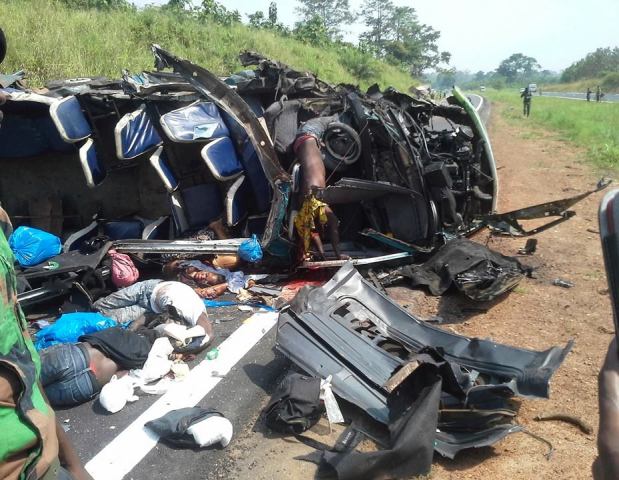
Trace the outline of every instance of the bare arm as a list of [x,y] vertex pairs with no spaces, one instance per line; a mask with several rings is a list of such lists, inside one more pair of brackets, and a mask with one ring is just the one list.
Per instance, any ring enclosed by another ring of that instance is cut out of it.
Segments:
[[195,288],[196,293],[202,298],[212,299],[218,297],[226,292],[228,284],[226,283],[222,283],[217,285],[201,288]]

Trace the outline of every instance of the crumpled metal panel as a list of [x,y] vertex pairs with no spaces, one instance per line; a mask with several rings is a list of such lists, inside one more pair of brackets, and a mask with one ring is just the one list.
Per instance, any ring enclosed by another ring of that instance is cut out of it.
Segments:
[[[485,340],[465,337],[441,330],[417,319],[377,290],[360,275],[350,263],[339,270],[333,278],[321,288],[303,288],[287,309],[280,313],[276,347],[307,372],[323,378],[332,375],[333,390],[337,395],[361,408],[380,423],[388,424],[387,392],[383,386],[400,366],[407,362],[407,353],[416,353],[426,347],[433,347],[448,361],[463,367],[471,373],[471,379],[481,373],[485,378],[484,385],[476,385],[469,389],[463,402],[464,406],[490,405],[497,400],[516,395],[535,398],[548,397],[550,379],[572,347],[571,341],[564,348],[556,347],[540,352],[512,347]],[[507,423],[467,434],[437,431],[436,451],[451,458],[461,449],[492,444],[509,434],[520,431],[520,427]]]

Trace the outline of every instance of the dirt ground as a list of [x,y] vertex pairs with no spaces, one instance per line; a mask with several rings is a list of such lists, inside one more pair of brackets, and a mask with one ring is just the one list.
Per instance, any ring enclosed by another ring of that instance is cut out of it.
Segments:
[[[522,433],[512,435],[493,447],[463,452],[453,461],[436,458],[429,478],[437,479],[533,478],[540,479],[583,479],[591,477],[591,466],[596,456],[597,409],[597,374],[614,331],[598,234],[597,210],[602,193],[596,193],[575,206],[577,214],[573,219],[538,235],[538,249],[534,255],[520,258],[523,263],[536,268],[536,279],[526,279],[510,294],[491,304],[474,306],[488,311],[471,312],[465,308],[473,306],[457,295],[440,298],[429,297],[422,292],[400,287],[390,289],[390,295],[422,318],[438,315],[452,323],[443,327],[464,335],[481,337],[521,347],[542,350],[574,340],[574,348],[552,380],[550,400],[522,400],[517,421],[553,444],[555,451],[550,461],[545,458],[546,445]],[[490,136],[499,169],[500,191],[499,212],[569,196],[593,188],[599,176],[592,168],[583,162],[584,154],[548,132],[535,132],[526,125],[509,123],[501,116],[501,105],[492,105]],[[305,479],[314,477],[315,465],[293,458],[313,451],[294,439],[269,438],[262,432],[258,418],[252,431],[240,433],[231,452],[230,478],[275,479]],[[475,239],[505,254],[515,255],[525,242],[522,238],[490,238],[487,232],[480,232]],[[594,434],[586,435],[574,426],[559,422],[536,422],[533,417],[544,413],[559,413],[577,416],[594,427]],[[325,424],[319,424],[311,434],[317,439],[332,445],[338,434],[330,434]],[[575,283],[574,288],[566,289],[551,284],[558,277]]]

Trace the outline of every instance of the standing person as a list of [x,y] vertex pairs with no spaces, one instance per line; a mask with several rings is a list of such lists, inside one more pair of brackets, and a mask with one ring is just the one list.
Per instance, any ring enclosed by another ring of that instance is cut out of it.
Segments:
[[[26,319],[17,301],[16,280],[14,269],[14,258],[6,239],[9,228],[0,228],[0,429],[3,433],[0,445],[0,478],[5,479],[73,480],[92,479],[83,467],[62,426],[56,421],[56,417],[43,392],[40,382],[41,362],[28,333]],[[7,219],[6,213],[0,208],[0,217]],[[0,226],[7,226],[6,219]]]
[[[10,219],[0,206],[0,429],[3,438],[0,444],[0,478],[11,480],[34,479],[43,480],[93,480],[82,465],[62,426],[57,422],[55,414],[44,395],[40,382],[41,362],[27,330],[26,319],[17,301],[17,282],[13,266],[15,259],[6,239],[12,231]],[[0,28],[0,64],[6,52],[6,38]],[[0,92],[0,105],[6,101],[6,95]],[[0,123],[3,114],[0,110]]]
[[600,102],[602,97],[601,88],[599,85],[596,88],[596,102]]
[[527,86],[521,94],[521,98],[523,98],[523,115],[527,117],[529,117],[530,113],[531,105],[532,94],[529,87]]
[[590,103],[592,91],[588,86],[586,94],[586,101]]

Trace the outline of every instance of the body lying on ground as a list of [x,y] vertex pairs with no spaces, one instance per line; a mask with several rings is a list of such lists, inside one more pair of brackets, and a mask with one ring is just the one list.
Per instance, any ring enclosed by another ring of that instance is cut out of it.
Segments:
[[104,385],[110,382],[114,374],[118,377],[124,376],[130,369],[142,368],[156,337],[154,330],[150,334],[138,333],[115,327],[79,337],[80,343],[62,344],[54,345],[39,352],[42,360],[41,381],[52,407],[67,407],[77,405],[90,400],[99,394]]
[[113,319],[122,324],[129,322],[134,330],[144,324],[146,314],[161,314],[172,308],[178,316],[190,327],[199,326],[203,328],[205,333],[203,347],[207,345],[213,334],[212,325],[207,316],[205,304],[191,287],[180,282],[172,281],[164,281],[160,279],[153,279],[139,282],[115,292],[94,302],[94,306],[100,313]]

